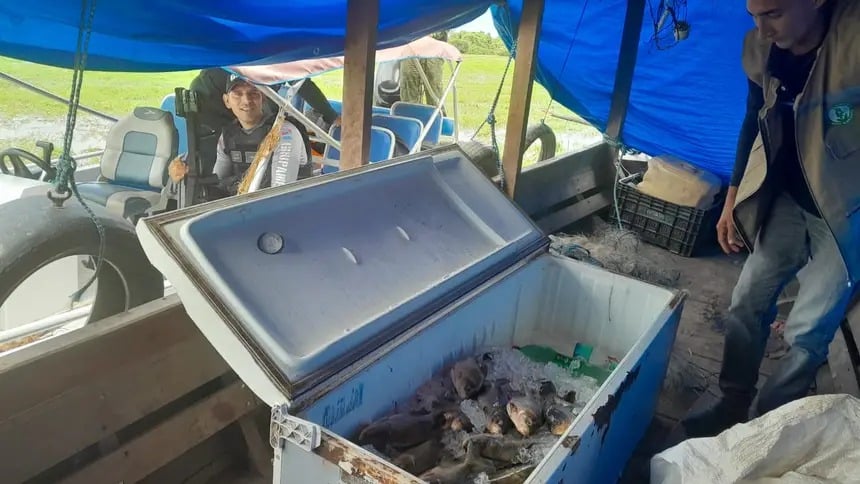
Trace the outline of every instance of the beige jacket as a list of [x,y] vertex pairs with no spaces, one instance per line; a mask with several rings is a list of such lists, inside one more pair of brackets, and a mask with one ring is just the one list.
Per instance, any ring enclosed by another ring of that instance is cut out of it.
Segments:
[[[807,84],[795,103],[796,137],[801,164],[813,198],[836,240],[853,284],[860,276],[860,0],[828,0],[835,3],[829,32],[819,50]],[[775,108],[780,81],[772,77],[766,68],[771,47],[753,30],[746,35],[743,52],[743,67],[748,77],[763,88],[764,104],[759,114],[760,133],[753,147],[747,167],[739,187],[734,213],[735,222],[746,245],[751,248],[766,218],[774,196],[774,190],[766,176],[768,168],[774,161],[767,148],[780,145],[780,110]]]

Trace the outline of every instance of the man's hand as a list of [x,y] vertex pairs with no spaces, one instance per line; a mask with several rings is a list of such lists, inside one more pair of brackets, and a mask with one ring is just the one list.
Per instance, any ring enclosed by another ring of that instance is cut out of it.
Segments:
[[723,209],[719,220],[716,227],[717,229],[718,240],[721,247],[726,254],[738,253],[743,246],[738,237],[732,214],[735,203],[737,192],[737,187],[729,187]]
[[183,179],[187,175],[188,171],[188,165],[181,159],[181,155],[172,161],[171,162],[168,167],[168,173],[171,180],[175,183],[177,183]]

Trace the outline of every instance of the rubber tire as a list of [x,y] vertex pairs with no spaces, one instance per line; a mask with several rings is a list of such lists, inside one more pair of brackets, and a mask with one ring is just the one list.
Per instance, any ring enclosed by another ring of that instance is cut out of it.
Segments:
[[498,165],[498,158],[495,152],[491,147],[477,141],[464,141],[459,143],[460,147],[471,161],[484,173],[491,179],[499,174]]
[[537,140],[541,140],[541,147],[538,162],[546,160],[555,157],[557,146],[557,142],[556,137],[552,129],[547,125],[543,123],[529,126],[526,132],[524,146],[524,152]]
[[[99,235],[94,223],[77,200],[73,198],[66,201],[62,208],[55,208],[47,197],[28,197],[0,204],[0,287],[0,306],[19,285],[39,269],[52,262],[73,255],[97,255],[99,247]],[[96,284],[96,293],[88,322],[96,321],[128,310],[134,307],[165,296],[163,276],[150,263],[140,245],[133,228],[127,221],[111,216],[102,206],[87,204],[99,218],[105,229],[105,245],[104,260]]]

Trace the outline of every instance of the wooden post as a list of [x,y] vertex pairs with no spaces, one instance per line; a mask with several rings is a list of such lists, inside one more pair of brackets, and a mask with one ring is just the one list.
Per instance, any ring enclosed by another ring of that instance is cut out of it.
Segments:
[[638,52],[638,45],[641,33],[645,8],[645,0],[629,0],[624,24],[611,106],[607,123],[606,134],[610,140],[619,140],[622,132],[624,120],[626,116]]
[[510,198],[514,198],[516,183],[522,168],[522,158],[529,113],[537,48],[537,41],[540,35],[541,24],[544,7],[544,0],[529,0],[523,2],[523,10],[519,26],[513,80],[503,155],[504,183],[506,192]]
[[370,133],[376,41],[379,12],[379,0],[347,0],[347,19],[344,66],[344,79],[340,171],[352,169],[368,163],[370,147]]

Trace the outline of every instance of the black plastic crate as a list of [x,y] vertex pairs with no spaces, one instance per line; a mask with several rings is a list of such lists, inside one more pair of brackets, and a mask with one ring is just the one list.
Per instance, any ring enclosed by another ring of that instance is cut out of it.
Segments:
[[[716,197],[714,205],[710,209],[704,210],[682,206],[652,197],[637,190],[630,182],[639,182],[642,174],[617,182],[616,203],[623,227],[636,233],[645,241],[668,250],[673,253],[687,257],[696,255],[706,248],[716,244],[716,227],[722,208],[724,196],[722,192]],[[610,218],[617,224],[616,210],[612,208]]]

